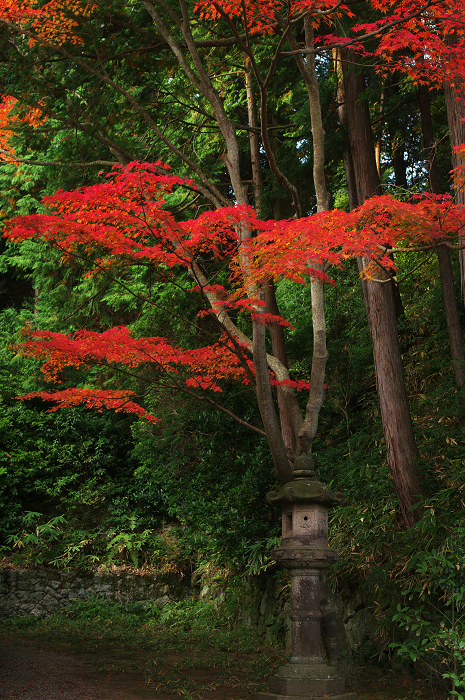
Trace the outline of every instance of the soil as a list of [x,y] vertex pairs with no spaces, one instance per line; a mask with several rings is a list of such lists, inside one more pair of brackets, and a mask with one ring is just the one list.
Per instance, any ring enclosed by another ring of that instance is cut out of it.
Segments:
[[[252,684],[236,670],[232,674],[225,668],[211,668],[210,659],[194,658],[188,648],[169,654],[161,654],[150,662],[144,672],[138,652],[129,649],[113,650],[111,654],[68,651],[33,640],[22,639],[15,635],[1,635],[0,640],[0,700],[180,700],[252,700],[256,691],[262,688]],[[359,692],[359,700],[445,700],[448,694],[434,690],[428,682],[394,674],[374,667],[358,669],[346,689]],[[234,661],[241,661],[241,654],[234,654]],[[157,677],[165,679],[163,683],[157,683]],[[172,678],[172,690],[166,679]],[[97,672],[96,668],[107,668]]]

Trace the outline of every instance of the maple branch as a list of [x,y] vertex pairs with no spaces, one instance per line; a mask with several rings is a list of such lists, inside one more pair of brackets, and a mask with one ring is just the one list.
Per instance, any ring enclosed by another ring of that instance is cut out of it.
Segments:
[[[167,207],[175,210],[177,214],[178,214],[184,211],[195,204],[196,201],[200,198],[200,194],[195,195],[191,201],[186,201],[190,198],[191,192],[188,192],[188,193],[181,203],[177,205],[172,207]],[[185,205],[184,202],[188,202]]]
[[[302,212],[297,188],[291,183],[278,166],[270,141],[267,123],[268,119],[268,105],[267,94],[268,86],[275,71],[280,54],[280,50],[287,37],[287,35],[291,28],[290,22],[286,27],[282,27],[282,33],[279,39],[278,45],[271,60],[266,77],[263,79],[250,46],[248,30],[246,30],[246,42],[243,41],[234,24],[227,13],[223,9],[220,5],[214,3],[215,8],[227,23],[230,29],[233,33],[239,47],[249,57],[251,66],[260,89],[260,118],[262,142],[269,165],[272,172],[275,177],[288,191],[291,195],[297,219],[302,216]],[[243,3],[244,23],[247,28],[245,7]]]
[[[62,128],[67,128],[71,127],[77,129],[87,134],[89,133],[88,124],[84,124],[77,119],[72,119],[64,120],[59,113],[53,111],[49,108],[39,102],[29,102],[28,105],[40,111],[42,115],[48,118],[53,118],[62,122],[63,127],[58,127],[55,129],[58,133]],[[108,135],[104,135],[97,130],[92,132],[92,136],[98,141],[108,148],[112,154],[121,162],[122,158],[126,158],[128,162],[137,158],[134,155],[113,141]],[[8,93],[19,101],[20,97],[13,92]],[[97,125],[90,123],[92,127]],[[110,164],[115,165],[114,161]],[[122,155],[119,158],[118,154]]]
[[[137,33],[164,44],[166,47],[166,41],[162,35],[154,35],[153,33],[139,27],[130,22],[123,21],[116,18],[110,17],[109,24],[114,24],[121,27],[130,29]],[[234,37],[226,39],[196,40],[194,44],[200,48],[220,48],[235,45],[236,41]],[[146,48],[152,49],[158,47],[159,44],[151,46],[150,45]],[[259,32],[255,32],[254,35],[259,35]],[[184,42],[179,42],[182,47]],[[116,54],[119,56],[123,54]],[[138,51],[136,48],[134,51]]]
[[204,393],[200,396],[175,380],[171,375],[169,375],[163,367],[159,366],[159,370],[164,372],[169,378],[172,383],[171,387],[166,384],[157,383],[156,381],[146,377],[141,377],[135,373],[123,369],[119,367],[115,368],[107,363],[100,363],[104,366],[114,369],[118,372],[135,379],[139,381],[148,382],[156,386],[161,386],[165,388],[171,388],[181,392],[199,401],[205,401],[214,407],[227,415],[241,425],[248,428],[263,437],[268,437],[264,431],[242,419],[233,412]]
[[[106,361],[100,361],[93,363],[96,366],[105,367],[119,374],[142,383],[149,384],[154,386],[177,390],[199,401],[205,401],[214,407],[227,415],[244,427],[246,427],[262,437],[268,437],[264,431],[242,419],[233,412],[217,402],[204,393],[200,396],[180,383],[171,375],[167,371],[162,365],[149,355],[147,356],[149,364],[155,364],[160,372],[169,377],[173,385],[170,386],[150,378],[145,375],[133,372],[120,366],[115,367],[114,365]],[[147,397],[148,390],[141,394],[138,398]]]
[[[309,102],[310,116],[313,141],[313,174],[315,190],[317,201],[317,211],[328,210],[330,199],[326,186],[324,167],[325,162],[324,139],[325,134],[323,125],[318,80],[314,57],[310,57],[306,62],[301,55],[295,54],[295,60],[306,86]],[[307,13],[304,18],[304,26],[306,45],[314,45],[314,36],[310,17]],[[290,47],[296,49],[297,41],[293,33],[289,32],[287,37]]]
[[455,245],[447,241],[441,241],[430,245],[418,246],[414,246],[406,248],[393,248],[387,249],[382,246],[378,246],[384,253],[388,249],[390,253],[403,252],[414,252],[425,251],[438,248],[436,247],[444,246],[452,250],[456,250],[457,251],[465,249],[465,245]]
[[[79,121],[78,115],[73,119],[63,120],[60,115],[48,108],[43,107],[37,103],[33,106],[42,110],[42,113],[49,117],[54,117],[61,120],[64,125],[72,126],[87,134],[91,133],[92,137],[107,147],[111,154],[116,158],[119,163],[126,164],[133,160],[138,159],[135,155],[117,143],[107,134],[103,133],[98,123],[94,121],[87,114],[85,122]],[[73,108],[73,101],[67,98],[66,102],[69,107]],[[89,107],[88,103],[84,100],[88,112]],[[71,93],[74,98],[74,91]],[[93,127],[92,131],[88,128]]]
[[215,401],[208,396],[204,394],[203,396],[199,396],[194,393],[183,387],[179,387],[179,390],[201,401],[206,401],[218,410],[219,410],[229,416],[241,425],[250,429],[255,432],[261,436],[266,438],[267,436],[265,432],[259,428],[245,421],[228,409]]
[[291,481],[293,472],[288,458],[274,404],[269,377],[268,363],[265,348],[265,325],[257,319],[253,319],[253,361],[255,372],[257,401],[273,459],[276,475],[284,483]]
[[[387,278],[381,279],[374,278],[370,277],[368,281],[383,284],[393,283],[397,284],[405,280],[413,273],[421,267],[430,260],[433,255],[434,249],[430,255],[416,266],[399,278],[397,275],[391,275],[390,272],[383,267],[378,263],[377,263],[384,273],[388,275]],[[391,253],[394,251],[390,250],[389,252]]]
[[334,48],[342,48],[353,45],[358,43],[362,43],[373,37],[377,36],[389,29],[400,24],[407,22],[419,16],[427,9],[432,6],[442,4],[443,0],[428,0],[424,6],[415,12],[409,15],[390,22],[383,26],[381,26],[377,29],[367,33],[358,38],[352,38],[348,39],[344,42],[339,42],[319,47],[315,49],[311,49],[303,48],[303,49],[281,52],[281,55],[312,54],[316,54],[322,51],[331,50]]
[[329,9],[324,11],[318,10],[315,11],[318,16],[326,16],[332,13],[339,8],[344,0],[338,0],[337,4]]
[[[217,123],[226,145],[226,150],[223,156],[231,180],[231,184],[238,204],[247,203],[247,194],[240,177],[240,164],[239,150],[235,130],[225,111],[224,104],[216,90],[213,86],[197,50],[190,26],[187,6],[184,0],[179,0],[182,16],[182,21],[178,18],[177,23],[180,27],[187,45],[188,50],[195,68],[195,72],[191,67],[178,42],[175,38],[151,0],[142,0],[142,3],[151,16],[154,22],[166,40],[173,54],[186,75],[194,87],[199,90],[209,103],[215,115]],[[164,0],[156,0],[156,4],[160,6],[172,16],[172,11]]]
[[260,86],[261,99],[260,102],[260,116],[262,131],[262,141],[264,148],[271,170],[276,178],[288,191],[291,195],[295,212],[296,218],[301,218],[302,212],[298,191],[295,185],[291,183],[278,166],[269,138],[269,134],[267,129],[268,113],[268,107],[267,92],[269,83],[276,69],[279,56],[280,49],[286,39],[291,27],[290,23],[285,29],[284,29],[273,57],[265,80]]
[[[168,308],[156,302],[150,297],[139,294],[126,285],[119,279],[110,274],[107,269],[102,266],[97,262],[93,262],[94,267],[98,269],[109,281],[122,288],[127,292],[135,299],[137,299],[145,304],[169,313],[190,326],[196,331],[200,331],[205,335],[214,338],[215,336],[194,322],[178,313],[171,307]],[[89,303],[101,292],[96,292],[98,293],[89,299],[71,313],[65,320],[70,318],[88,303]],[[56,241],[53,244],[56,248],[64,253],[69,252]],[[180,285],[171,280],[170,284],[186,293],[186,290]],[[77,252],[73,252],[73,255],[83,261],[87,261],[84,255],[81,255]],[[152,270],[152,265],[138,261],[137,265],[148,267]]]
[[113,166],[117,164],[117,161],[110,161],[100,160],[85,162],[66,162],[66,163],[59,161],[42,161],[31,159],[21,158],[11,154],[7,151],[0,148],[0,153],[7,156],[11,160],[0,161],[1,163],[18,162],[26,164],[42,166],[70,167],[105,166]]
[[[228,313],[223,309],[219,310],[215,310],[215,305],[218,309],[218,304],[221,300],[215,292],[203,289],[203,292],[208,299],[213,312],[218,319],[225,331],[233,335],[239,344],[247,349],[250,354],[254,353],[252,340],[239,329],[231,319]],[[266,352],[267,366],[272,370],[278,381],[285,381],[290,379],[289,371],[278,358]],[[193,260],[191,276],[202,288],[209,286],[209,282],[196,263]]]

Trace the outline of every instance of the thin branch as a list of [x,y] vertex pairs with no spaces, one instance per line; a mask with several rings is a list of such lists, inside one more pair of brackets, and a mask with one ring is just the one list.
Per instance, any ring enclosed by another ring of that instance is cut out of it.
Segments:
[[100,160],[85,162],[71,162],[49,161],[40,161],[38,160],[21,158],[14,155],[5,150],[0,148],[0,153],[6,155],[11,160],[7,161],[0,161],[0,163],[16,162],[33,165],[44,166],[68,167],[108,166],[115,166],[119,161],[110,161]]
[[344,0],[338,0],[337,4],[333,7],[332,7],[325,11],[316,10],[316,14],[319,16],[325,16],[329,15],[339,8]]
[[444,246],[452,250],[457,250],[457,251],[465,249],[465,245],[454,245],[447,241],[442,241],[432,244],[428,245],[411,247],[405,248],[387,248],[383,246],[379,246],[380,250],[381,250],[385,253],[410,252],[418,252],[430,250],[435,249],[440,246]]
[[[173,383],[172,387],[147,377],[123,368],[119,366],[115,367],[114,365],[104,361],[96,362],[95,366],[107,367],[112,370],[118,373],[140,382],[151,385],[176,390],[186,394],[198,401],[205,401],[214,407],[227,415],[241,425],[248,428],[263,437],[267,437],[264,431],[242,419],[234,413],[222,405],[218,403],[205,394],[199,396],[195,392],[190,390],[185,386],[177,382],[175,378],[168,374],[167,370],[155,360],[148,355],[148,361],[157,365],[159,369],[168,376]],[[145,397],[147,392],[141,395]]]
[[[432,251],[430,255],[426,259],[422,261],[416,266],[406,273],[400,278],[395,275],[391,275],[388,271],[383,268],[377,260],[376,262],[379,266],[389,277],[383,279],[371,278],[367,278],[371,282],[375,282],[381,284],[385,284],[395,282],[399,283],[404,281],[423,265],[430,260],[432,256],[434,251]],[[388,251],[392,253],[392,250]]]

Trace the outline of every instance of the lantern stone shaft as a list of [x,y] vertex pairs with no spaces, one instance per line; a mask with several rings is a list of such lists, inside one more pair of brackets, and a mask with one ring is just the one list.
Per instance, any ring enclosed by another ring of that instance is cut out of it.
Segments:
[[316,473],[311,469],[301,469],[294,472],[294,480],[286,483],[276,492],[271,492],[266,496],[269,503],[282,506],[282,546],[272,552],[275,561],[289,570],[291,581],[291,604],[292,654],[288,663],[278,669],[277,673],[269,678],[269,692],[257,693],[257,700],[357,700],[357,694],[345,692],[345,683],[334,667],[326,663],[321,654],[321,604],[320,581],[322,572],[338,559],[338,552],[328,547],[328,508],[341,503],[342,495],[333,493],[325,484],[317,480]]

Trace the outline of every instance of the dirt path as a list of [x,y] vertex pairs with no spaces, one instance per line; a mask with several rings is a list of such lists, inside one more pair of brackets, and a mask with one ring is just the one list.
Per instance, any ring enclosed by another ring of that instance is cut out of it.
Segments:
[[121,677],[96,673],[88,662],[68,654],[55,651],[44,645],[17,640],[17,637],[1,636],[0,641],[0,700],[141,700],[142,696],[149,700],[157,698],[156,694],[141,686],[140,691],[135,694],[127,691]]
[[[257,687],[248,689],[247,674],[225,675],[220,665],[207,669],[194,663],[193,651],[188,648],[181,649],[175,653],[147,653],[151,660],[133,667],[120,664],[125,657],[135,658],[138,653],[126,646],[105,653],[81,651],[68,653],[43,643],[38,639],[26,640],[14,635],[2,634],[0,638],[0,700],[181,700],[253,700]],[[425,681],[404,677],[374,667],[360,669],[349,684],[350,690],[359,693],[359,700],[445,700],[447,693],[436,691]],[[166,682],[160,684],[152,675],[143,672],[150,663],[154,664]],[[92,665],[109,668],[111,672],[97,672]],[[179,681],[180,667],[184,668],[184,682]],[[167,678],[174,681],[172,689],[168,689]],[[125,667],[123,672],[112,672],[121,667]]]

